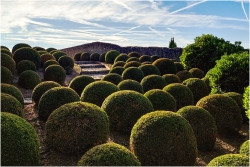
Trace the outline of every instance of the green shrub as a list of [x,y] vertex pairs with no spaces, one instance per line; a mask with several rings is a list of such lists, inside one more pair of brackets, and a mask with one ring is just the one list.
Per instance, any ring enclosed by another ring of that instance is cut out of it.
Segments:
[[100,63],[101,62],[105,62],[105,57],[106,53],[105,52],[101,54],[99,58]]
[[58,61],[60,57],[65,56],[66,56],[68,55],[64,52],[60,51],[57,51],[52,54],[55,58],[57,62]]
[[166,85],[168,85],[172,83],[181,83],[181,81],[179,77],[177,75],[173,74],[165,74],[161,77],[166,81]]
[[220,134],[232,134],[240,130],[242,122],[242,118],[241,116],[240,109],[235,101],[231,98],[227,96],[220,94],[214,94],[204,97],[197,102],[196,106],[200,107],[208,111],[214,118],[215,119],[219,135]]
[[176,74],[176,67],[174,63],[174,62],[167,58],[160,58],[156,60],[151,64],[155,66],[160,70],[161,74],[161,75],[168,74]]
[[142,87],[140,83],[137,81],[131,79],[127,79],[122,81],[117,85],[120,90],[133,90],[135,91],[143,94],[144,92]]
[[146,55],[143,55],[139,57],[139,59],[141,63],[144,62],[152,62],[152,58],[150,56]]
[[210,161],[207,165],[208,166],[248,166],[250,165],[249,162],[249,157],[245,155],[239,154],[223,154],[225,155],[221,155],[217,157],[216,157]]
[[104,143],[108,140],[109,130],[109,119],[106,113],[99,107],[93,104],[89,103],[82,102],[74,102],[63,105],[53,111],[49,117],[47,121],[45,126],[46,134],[46,139],[47,143],[61,152],[74,154],[81,153],[85,153],[89,149],[97,145]]
[[80,61],[81,53],[76,53],[74,56],[74,61]]
[[122,75],[122,74],[125,69],[125,68],[118,66],[113,68],[108,72],[111,73],[115,73],[121,75]]
[[220,60],[216,61],[216,63],[215,67],[208,71],[206,75],[206,77],[208,77],[210,81],[210,85],[212,88],[212,93],[233,92],[237,92],[243,94],[244,90],[244,86],[245,87],[249,85],[249,55],[247,52],[243,52],[245,53],[226,55],[222,56]]
[[194,104],[194,100],[192,91],[186,86],[179,83],[173,83],[164,87],[163,90],[168,92],[169,93],[175,98],[176,102],[177,110],[185,106],[192,105]]
[[13,58],[6,54],[2,53],[1,54],[1,66],[5,67],[9,69],[13,75],[15,74],[16,70],[16,64]]
[[195,135],[190,124],[189,125],[188,121],[178,114],[170,111],[161,110],[160,112],[159,110],[146,114],[139,119],[134,126],[131,132],[130,141],[130,149],[138,158],[143,166],[191,166],[195,164],[197,153],[197,145]]
[[36,86],[33,90],[32,93],[32,101],[35,102],[35,103],[37,106],[41,97],[44,93],[52,88],[61,86],[61,85],[53,81],[45,81],[43,82],[42,82],[37,85]]
[[198,68],[192,68],[188,71],[193,75],[193,77],[197,78],[201,78],[200,79],[204,77],[205,77],[205,75],[204,71]]
[[41,67],[43,67],[44,63],[49,60],[56,60],[54,56],[48,53],[44,53],[46,54],[42,54],[41,57]]
[[140,68],[143,72],[145,77],[146,76],[154,74],[157,75],[161,75],[161,74],[158,68],[151,64],[141,64],[143,65],[139,66],[139,70]]
[[32,89],[37,85],[40,83],[41,83],[41,79],[39,75],[34,71],[30,70],[25,70],[27,71],[22,72],[19,77],[18,80],[18,85],[19,85],[24,88],[27,89]]
[[130,57],[135,57],[139,59],[139,58],[141,55],[137,52],[131,52],[127,55]]
[[92,53],[90,56],[90,61],[99,61],[100,54],[98,53]]
[[123,79],[131,79],[135,80],[139,82],[141,82],[141,81],[144,77],[144,75],[142,71],[143,70],[141,70],[137,67],[129,67],[125,69],[122,74]]
[[86,52],[83,52],[80,57],[80,61],[90,61],[90,53]]
[[109,51],[105,54],[105,59],[106,63],[113,64],[115,59],[116,59],[116,57],[121,53],[116,50],[111,50]]
[[38,46],[36,46],[32,48],[35,50],[38,51],[47,51],[43,48]]
[[73,69],[74,65],[74,62],[72,58],[68,56],[61,56],[58,60],[58,62],[60,65],[61,66],[64,68],[69,67]]
[[246,115],[250,120],[250,102],[249,98],[250,86],[246,86],[248,87],[245,87],[243,97],[243,106],[245,110]]
[[84,89],[81,95],[81,101],[85,102],[89,102],[95,104],[99,106],[101,106],[106,97],[107,97],[111,94],[115,92],[119,91],[119,88],[114,84],[110,82],[106,81],[95,81],[95,82],[88,84]]
[[14,77],[13,76],[13,75],[9,69],[3,66],[1,66],[1,83],[12,84],[13,84]]
[[111,73],[106,75],[100,80],[105,81],[107,81],[112,83],[116,85],[118,85],[122,80],[123,82],[123,79],[121,75],[115,73]]
[[21,117],[24,117],[24,112],[22,104],[13,96],[9,94],[3,93],[1,93],[1,112],[6,112],[11,113],[17,115]]
[[13,57],[13,58],[15,61],[17,65],[21,60],[29,60],[33,62],[36,66],[36,70],[37,69],[41,66],[41,58],[38,52],[35,50],[34,49],[25,47],[26,48],[21,48],[15,51]]
[[52,50],[48,53],[52,54],[59,51],[60,50]]
[[40,155],[40,151],[39,149],[40,145],[38,136],[35,130],[30,123],[29,123],[24,119],[16,115],[10,113],[4,112],[2,112],[1,115],[1,165],[6,166],[37,166],[39,165]]
[[77,165],[80,166],[139,166],[141,165],[139,161],[133,153],[125,147],[121,145],[111,142],[113,143],[107,143],[96,146],[92,148],[84,154],[78,162]]
[[149,112],[154,111],[153,105],[151,103],[149,99],[148,99],[140,93],[130,90],[123,90],[111,94],[105,99],[101,107],[102,108],[103,108],[109,117],[110,125],[110,129],[120,132],[125,133],[130,133],[133,126],[140,117],[145,114]]
[[44,63],[43,67],[44,71],[48,66],[53,65],[59,65],[59,63],[55,60],[48,60]]
[[45,70],[44,75],[44,81],[54,81],[62,85],[64,84],[66,77],[66,73],[64,69],[59,65],[52,65],[48,66]]
[[67,66],[63,69],[65,69],[66,75],[71,75],[73,72],[74,71],[73,68],[69,67],[71,66]]
[[37,51],[40,56],[44,54],[51,54],[46,51]]
[[131,58],[125,53],[121,53],[115,58],[114,63],[115,63],[119,61],[121,61],[126,62],[128,58]]
[[192,74],[188,71],[187,70],[184,70],[180,71],[177,73],[176,74],[179,78],[181,81],[181,82],[185,81],[185,80],[190,78],[194,78]]
[[247,140],[240,146],[239,153],[242,154],[249,156],[249,151],[250,153],[249,148],[249,140]]
[[174,63],[176,67],[176,73],[180,71],[184,70],[184,66],[179,62],[174,62]]
[[36,65],[32,62],[29,60],[24,60],[20,61],[17,65],[17,72],[19,75],[23,72],[27,70],[35,71],[36,73]]
[[45,92],[41,97],[39,101],[38,108],[38,114],[39,118],[43,120],[47,120],[49,116],[54,110],[67,103],[80,101],[80,99],[78,95],[73,89],[65,87],[54,87]]
[[131,57],[127,59],[126,62],[127,63],[133,61],[135,61],[140,62],[139,58],[135,57]]
[[24,108],[24,100],[22,92],[16,87],[13,85],[9,84],[1,83],[1,93],[4,93],[9,94],[16,98],[22,105]]
[[131,61],[129,62],[128,62],[123,66],[125,69],[131,67],[138,67],[142,64],[139,62],[135,61]]
[[82,92],[87,85],[93,82],[95,82],[95,79],[93,77],[86,75],[79,75],[81,76],[77,76],[70,81],[69,86],[71,88],[76,91],[76,92],[80,97],[82,93]]
[[146,61],[144,62],[142,62],[141,65],[148,64],[150,64],[151,66],[152,62]]
[[207,86],[209,92],[211,92],[210,82],[208,77],[203,77],[202,79],[205,83]]
[[18,49],[26,47],[31,48],[31,46],[25,43],[18,43],[14,45],[12,49],[12,54],[14,54],[17,49],[18,51]]
[[187,120],[189,120],[188,121],[192,127],[197,140],[197,144],[198,150],[205,151],[211,151],[214,147],[216,141],[217,129],[215,121],[212,115],[206,110],[202,108],[195,106],[185,106],[177,111],[178,115],[179,114]]
[[50,47],[51,48],[48,48],[45,50],[49,53],[54,50],[58,50],[57,49]]
[[6,54],[11,57],[13,58],[13,54],[8,50],[4,49],[1,48],[1,54]]
[[153,62],[158,59],[160,58],[160,57],[156,55],[152,55],[151,57],[152,61]]
[[176,110],[176,101],[174,97],[169,93],[165,91],[158,89],[153,89],[148,91],[143,95],[146,97],[150,100],[153,105],[155,111],[156,110],[162,110],[171,111],[175,112]]
[[112,68],[119,66],[122,67],[126,64],[124,61],[116,61],[112,66]]
[[149,75],[143,78],[140,83],[141,83],[141,84],[143,88],[144,92],[146,92],[152,89],[162,89],[166,86],[166,82],[162,77],[158,75],[152,74],[153,75]]
[[10,51],[8,47],[4,46],[1,46],[1,50],[4,49]]

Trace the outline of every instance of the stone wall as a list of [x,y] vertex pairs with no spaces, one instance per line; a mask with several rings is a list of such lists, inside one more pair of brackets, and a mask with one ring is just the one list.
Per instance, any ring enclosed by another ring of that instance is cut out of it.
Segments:
[[149,56],[153,55],[157,55],[160,57],[164,57],[176,60],[177,61],[179,61],[179,56],[180,56],[182,52],[182,48],[177,48],[157,47],[148,47],[130,46],[122,47],[118,45],[108,43],[98,42],[92,42],[94,43],[90,43],[77,46],[63,49],[60,50],[63,51],[73,58],[76,53],[88,52],[91,53],[97,53],[101,54],[110,50],[116,50],[120,52],[121,53],[128,53],[133,51],[136,52],[140,53],[142,55],[149,55]]

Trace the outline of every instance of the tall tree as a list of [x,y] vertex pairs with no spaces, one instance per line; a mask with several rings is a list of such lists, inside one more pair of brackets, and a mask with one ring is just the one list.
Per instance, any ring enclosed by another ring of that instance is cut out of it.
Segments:
[[175,42],[174,41],[174,37],[170,39],[172,40],[169,42],[169,48],[176,48],[177,46]]

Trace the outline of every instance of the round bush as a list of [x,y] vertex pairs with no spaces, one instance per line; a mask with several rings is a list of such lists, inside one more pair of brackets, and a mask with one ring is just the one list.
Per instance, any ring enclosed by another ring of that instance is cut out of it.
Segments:
[[21,117],[24,117],[24,112],[22,104],[14,97],[12,95],[4,93],[1,93],[1,112],[6,112],[11,113],[17,115]]
[[141,63],[144,62],[152,62],[152,58],[150,56],[146,55],[143,55],[139,57],[139,59]]
[[33,89],[32,94],[32,101],[35,102],[35,103],[37,106],[41,97],[44,93],[52,88],[61,86],[61,85],[53,81],[45,81],[40,83]]
[[55,60],[49,60],[45,62],[43,66],[44,71],[48,66],[53,65],[59,65],[59,63]]
[[66,56],[68,55],[64,52],[60,51],[57,51],[52,54],[55,58],[57,62],[58,61],[60,57],[65,56]]
[[160,57],[156,55],[152,55],[151,57],[152,61],[153,62],[158,59],[160,58]]
[[142,64],[139,62],[135,61],[131,61],[129,62],[128,62],[123,66],[125,69],[131,67],[138,67]]
[[90,61],[90,53],[86,52],[83,52],[80,57],[80,61]]
[[187,70],[183,70],[181,71],[180,71],[177,73],[176,74],[179,78],[181,81],[182,82],[187,79],[192,78],[194,78],[192,74],[188,71]]
[[40,56],[44,54],[51,54],[46,51],[37,51]]
[[13,84],[14,77],[13,76],[13,75],[9,69],[3,66],[1,66],[1,83],[12,84]]
[[151,64],[155,66],[160,70],[161,74],[161,75],[168,74],[176,74],[176,67],[174,63],[174,62],[167,58],[160,58],[156,60]]
[[22,92],[16,87],[12,85],[3,83],[1,83],[1,92],[4,93],[9,94],[16,98],[22,105],[24,108],[24,100]]
[[52,54],[59,51],[60,50],[55,49],[57,50],[53,50],[48,53]]
[[211,92],[210,82],[208,77],[203,77],[202,79],[205,83],[207,86],[209,92]]
[[10,51],[8,47],[4,46],[1,46],[1,49],[4,49]]
[[133,153],[125,147],[121,145],[111,142],[113,143],[107,143],[96,146],[91,149],[84,154],[78,162],[77,165],[80,166],[139,166],[141,165],[139,161]]
[[116,85],[118,85],[122,80],[123,82],[123,79],[121,75],[115,73],[111,73],[106,75],[100,80],[104,81],[108,81]]
[[115,73],[121,75],[122,75],[122,74],[125,69],[125,68],[118,66],[113,68],[108,72],[111,73]]
[[171,111],[175,112],[176,110],[176,101],[173,96],[169,93],[165,91],[158,89],[153,89],[148,91],[143,95],[146,97],[150,100],[154,108],[154,110],[162,110]]
[[194,104],[195,104],[202,98],[210,94],[209,93],[209,92],[207,87],[204,81],[198,78],[190,78],[188,79],[183,81],[183,85],[185,85],[192,91],[194,99]]
[[119,61],[115,62],[112,66],[112,68],[119,66],[122,67],[126,64],[124,61]]
[[81,53],[76,53],[74,56],[74,61],[80,61]]
[[93,82],[95,82],[95,79],[93,77],[86,75],[79,75],[81,76],[77,76],[70,81],[69,86],[71,88],[76,91],[76,92],[80,97],[82,93],[82,92],[87,85]]
[[38,46],[36,46],[32,48],[35,50],[38,51],[47,51],[43,48]]
[[152,62],[146,61],[144,62],[142,62],[141,65],[146,64],[152,64]]
[[240,146],[239,153],[242,154],[249,156],[249,151],[250,153],[249,148],[249,140],[247,140]]
[[144,77],[144,75],[142,71],[143,70],[141,70],[137,67],[130,67],[126,69],[125,69],[122,74],[123,79],[132,79],[136,81],[141,82],[141,81]]
[[168,85],[172,83],[181,83],[181,81],[179,77],[177,75],[173,74],[165,74],[161,77],[166,81],[166,85]]
[[107,97],[111,94],[115,92],[119,91],[119,88],[114,84],[110,82],[106,81],[95,81],[95,82],[88,84],[84,89],[81,95],[81,101],[85,102],[89,102],[95,104],[99,106],[101,106],[106,97]]
[[177,111],[178,115],[179,114],[187,120],[189,120],[188,121],[192,127],[197,140],[197,144],[198,150],[205,151],[211,151],[214,147],[216,139],[217,129],[215,121],[212,115],[206,110],[202,108],[195,106],[185,106]]
[[72,58],[68,56],[61,56],[58,60],[58,62],[60,65],[61,66],[64,68],[69,67],[73,69],[74,65],[74,62]]
[[99,61],[100,54],[98,53],[92,53],[90,56],[90,61]]
[[19,75],[23,72],[27,70],[35,71],[36,73],[36,65],[32,62],[29,60],[24,60],[20,61],[17,65],[17,72]]
[[66,77],[66,73],[64,69],[59,65],[52,65],[48,66],[45,70],[44,75],[44,81],[54,81],[62,85],[64,84]]
[[56,60],[54,56],[48,53],[44,53],[46,54],[42,54],[41,57],[41,66],[43,66],[46,61],[51,60]]
[[208,166],[248,166],[250,165],[249,162],[249,157],[245,155],[239,154],[226,154],[216,157],[210,161],[207,165]]
[[143,94],[144,92],[142,87],[140,83],[137,81],[131,79],[127,79],[122,81],[117,85],[120,90],[133,90],[135,91]]
[[166,86],[166,82],[165,81],[161,76],[153,74],[154,75],[149,75],[143,78],[140,83],[141,83],[141,84],[143,88],[144,92],[146,92],[152,89],[162,89]]
[[15,61],[17,65],[21,60],[29,60],[33,62],[36,66],[36,70],[37,69],[41,66],[41,58],[38,52],[35,50],[34,49],[25,47],[26,48],[21,48],[15,51],[13,57],[13,58]]
[[140,68],[143,72],[145,77],[146,76],[154,74],[157,75],[161,75],[161,74],[158,68],[151,64],[141,64],[143,65],[139,66],[139,70]]
[[184,66],[179,62],[174,62],[174,63],[176,67],[176,73],[180,71],[184,70]]
[[1,54],[1,66],[3,66],[9,69],[13,75],[15,74],[16,70],[16,63],[13,58],[6,54],[2,53]]
[[179,83],[173,83],[164,87],[163,90],[168,92],[169,93],[174,97],[176,101],[177,109],[178,110],[183,107],[186,106],[190,105],[194,105],[194,100],[192,91],[186,86]]
[[248,87],[245,87],[243,97],[243,106],[245,110],[246,115],[250,120],[250,102],[249,98],[250,86],[246,86]]
[[131,52],[127,55],[130,57],[135,57],[139,59],[139,58],[141,55],[137,52]]
[[158,110],[153,112],[146,114],[139,119],[134,126],[131,132],[130,141],[130,149],[138,158],[143,166],[190,166],[194,165],[196,159],[197,153],[197,145],[195,135],[190,124],[189,125],[188,121],[178,114],[170,111],[160,111]]
[[54,87],[45,92],[41,97],[39,101],[38,108],[38,114],[39,118],[43,120],[47,120],[49,116],[54,110],[67,103],[80,101],[80,99],[78,95],[73,89],[65,87]]
[[12,49],[12,51],[13,55],[15,51],[21,48],[26,47],[31,48],[31,46],[25,43],[18,43],[14,45]]
[[40,151],[39,149],[40,145],[38,136],[35,130],[32,126],[32,125],[22,118],[16,115],[10,113],[4,112],[2,112],[1,115],[1,165],[6,166],[37,166],[39,165],[40,155]]
[[51,48],[48,48],[45,50],[49,53],[54,50],[56,51],[58,49],[53,48],[49,47]]
[[99,58],[100,63],[101,62],[105,62],[105,57],[106,53],[105,52],[101,54]]
[[135,61],[140,62],[139,58],[135,57],[130,57],[130,58],[126,60],[126,63],[133,61]]
[[124,53],[121,53],[115,58],[114,63],[115,63],[119,61],[121,61],[126,62],[129,57],[128,55]]
[[242,118],[241,116],[240,109],[235,101],[231,98],[227,96],[220,94],[214,94],[204,97],[197,102],[196,106],[201,107],[209,112],[214,118],[215,119],[219,135],[220,134],[232,134],[240,130],[242,122]]
[[13,56],[13,55],[9,50],[3,49],[1,47],[1,55],[4,54],[6,54],[12,58]]
[[149,100],[144,96],[142,94],[135,91],[129,90],[123,90],[114,93],[108,96],[104,101],[101,107],[102,108],[103,108],[109,117],[110,125],[110,129],[120,132],[125,133],[130,133],[133,126],[136,122],[141,116],[154,110],[153,106]]
[[116,50],[111,50],[109,51],[105,54],[105,59],[106,63],[108,63],[113,64],[115,59],[116,59],[116,57],[121,53]]
[[45,126],[46,134],[46,139],[47,143],[61,152],[74,154],[79,153],[85,153],[86,151],[94,146],[104,143],[108,140],[109,130],[109,120],[107,114],[99,107],[95,105],[90,103],[80,102],[74,102],[65,104],[53,111],[49,117],[47,121]]
[[26,89],[32,89],[41,82],[41,79],[39,75],[34,71],[30,70],[25,70],[27,71],[22,72],[19,77],[18,80],[18,84],[22,87]]
[[204,77],[205,77],[205,75],[204,71],[198,68],[192,68],[188,71],[193,75],[193,77],[197,78],[201,78],[200,79]]

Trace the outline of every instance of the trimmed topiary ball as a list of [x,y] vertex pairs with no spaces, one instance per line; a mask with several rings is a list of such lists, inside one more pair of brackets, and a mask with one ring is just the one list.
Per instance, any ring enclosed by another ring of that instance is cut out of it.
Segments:
[[4,46],[1,46],[1,49],[4,49],[10,51],[8,47]]
[[212,115],[206,110],[202,108],[195,106],[185,106],[177,111],[178,115],[179,114],[187,120],[189,120],[188,121],[192,127],[197,140],[197,146],[199,150],[204,151],[211,151],[214,147],[216,139],[217,129],[215,121]]
[[130,141],[130,149],[138,158],[143,166],[191,166],[195,163],[197,155],[197,145],[195,135],[190,124],[189,125],[188,121],[178,114],[170,111],[159,111],[159,110],[144,115],[137,121],[133,128],[131,132]]
[[120,67],[122,66],[118,66],[113,68],[108,72],[111,73],[115,73],[121,75],[122,75],[122,74],[125,69],[126,68]]
[[126,62],[128,58],[131,58],[125,53],[121,53],[115,58],[114,63],[115,63],[119,61],[121,61]]
[[66,77],[66,73],[64,69],[59,65],[52,65],[48,66],[45,70],[44,75],[44,81],[54,81],[62,85],[64,84]]
[[37,85],[36,86],[33,90],[32,93],[32,101],[35,102],[35,103],[37,106],[41,97],[44,93],[52,88],[56,87],[60,87],[61,85],[56,82],[52,81],[44,81],[42,82]]
[[42,54],[41,57],[41,67],[43,67],[44,63],[49,60],[56,60],[54,56],[48,53],[44,53],[46,54]]
[[56,50],[58,49],[54,48],[50,48],[52,47],[46,49],[46,51],[50,53],[51,51]]
[[243,99],[243,106],[245,110],[246,115],[250,120],[250,102],[249,98],[250,100],[249,96],[250,90],[250,86],[248,86],[244,88]]
[[161,75],[161,74],[158,68],[151,64],[141,64],[143,65],[139,66],[139,70],[140,68],[143,72],[145,77],[146,76],[154,74],[157,75]]
[[174,62],[167,58],[160,58],[156,60],[151,64],[155,66],[160,70],[161,74],[161,75],[168,74],[176,74],[176,67],[174,63]]
[[208,77],[205,77],[201,79],[205,82],[205,83],[207,86],[209,92],[211,92],[210,82]]
[[130,58],[126,60],[126,63],[133,61],[135,61],[140,62],[139,58],[135,57],[130,57]]
[[41,97],[39,101],[38,108],[38,114],[39,118],[43,120],[47,120],[49,116],[54,110],[67,103],[80,101],[80,99],[78,95],[73,89],[65,87],[54,87],[45,92]]
[[123,66],[125,69],[131,67],[138,67],[142,64],[139,62],[135,61],[131,61],[129,62],[128,62]]
[[240,146],[239,153],[242,154],[249,156],[249,151],[250,153],[249,148],[249,140],[247,140]]
[[248,166],[250,165],[249,162],[249,157],[245,155],[239,154],[226,154],[216,157],[210,161],[207,165],[208,166]]
[[135,155],[129,150],[125,147],[121,145],[111,142],[112,143],[107,143],[96,146],[87,151],[81,158],[76,165],[81,166],[139,166],[141,165],[139,161]]
[[231,98],[227,96],[220,94],[213,94],[205,97],[204,97],[197,102],[196,106],[201,107],[209,112],[214,118],[215,119],[219,135],[220,134],[233,134],[241,129],[242,119],[240,109],[235,101]]
[[3,66],[1,66],[1,83],[12,84],[13,84],[14,77],[13,76],[13,75],[9,69]]
[[36,46],[32,48],[35,50],[38,51],[47,51],[43,48],[38,46]]
[[74,56],[74,61],[80,61],[81,53],[76,53]]
[[140,93],[130,90],[124,90],[113,93],[106,98],[101,106],[109,116],[110,125],[110,129],[120,132],[125,133],[130,133],[133,126],[136,122],[141,116],[154,110],[153,106],[149,99],[148,99]]
[[166,86],[166,82],[165,81],[161,76],[153,74],[154,75],[149,75],[143,78],[140,83],[141,83],[141,84],[143,88],[144,92],[146,92],[152,89],[162,89]]
[[35,71],[36,73],[36,65],[32,62],[28,60],[24,60],[20,61],[17,65],[17,72],[19,75],[23,72],[27,70]]
[[137,52],[131,52],[127,55],[130,57],[135,57],[139,59],[139,58],[141,55]]
[[74,62],[72,58],[68,56],[61,56],[58,60],[58,62],[60,65],[61,66],[64,68],[69,67],[73,69],[74,65]]
[[124,61],[119,61],[115,62],[112,66],[112,68],[119,66],[122,67],[126,64]]
[[40,151],[39,149],[40,145],[38,136],[35,130],[30,123],[29,123],[24,119],[14,114],[9,113],[5,112],[2,112],[1,115],[1,165],[6,166],[37,166],[39,165],[40,155]]
[[177,75],[173,74],[165,74],[161,77],[166,81],[166,85],[168,85],[172,83],[181,83],[181,81],[179,77]]
[[125,69],[122,74],[123,79],[131,79],[135,80],[139,82],[141,82],[141,81],[144,77],[144,75],[142,71],[143,70],[141,70],[137,67],[130,67],[126,69]]
[[53,50],[48,53],[52,54],[59,51],[60,50]]
[[95,79],[93,77],[86,75],[79,75],[81,76],[77,76],[70,81],[69,86],[71,88],[76,91],[76,92],[80,97],[82,93],[82,92],[87,85],[93,82],[95,82]]
[[80,61],[90,61],[90,53],[86,52],[83,52],[80,57]]
[[111,50],[109,51],[105,54],[105,59],[106,63],[113,64],[115,59],[116,59],[116,57],[121,53],[116,50]]
[[143,94],[144,92],[142,87],[140,83],[137,81],[131,79],[127,79],[122,81],[117,85],[120,90],[133,90],[135,91]]
[[1,93],[1,112],[6,112],[11,113],[17,115],[21,117],[24,117],[24,112],[22,104],[13,96],[9,94],[3,93]]
[[24,108],[24,100],[22,92],[16,87],[14,85],[3,83],[1,83],[1,93],[4,93],[9,94],[16,98],[22,105]]
[[4,49],[1,48],[1,55],[4,54],[6,54],[12,58],[13,58],[13,54],[8,50]]
[[61,106],[52,112],[47,121],[45,126],[46,134],[46,139],[47,143],[61,152],[66,153],[74,154],[81,153],[85,153],[89,149],[97,145],[107,142],[109,133],[109,119],[106,113],[99,107],[93,104],[84,102],[73,102],[71,103],[65,104]]
[[39,75],[34,71],[30,70],[25,70],[27,71],[22,72],[19,77],[18,80],[18,85],[19,85],[24,88],[27,89],[32,89],[37,85],[40,83],[41,83],[41,79]]
[[107,81],[112,83],[116,85],[118,85],[122,80],[123,82],[123,79],[121,75],[115,73],[111,73],[106,75],[100,80],[105,81]]
[[64,52],[60,51],[57,51],[52,54],[55,58],[57,62],[58,61],[60,57],[65,56],[66,56],[68,55]]
[[81,101],[85,102],[89,102],[95,104],[99,106],[101,106],[106,97],[107,97],[111,94],[115,92],[119,91],[119,88],[114,84],[110,82],[106,81],[95,81],[95,82],[88,84],[84,89],[81,95]]
[[156,55],[152,55],[151,57],[152,61],[153,62],[158,59],[160,58],[160,57]]
[[200,78],[200,79],[204,77],[205,75],[204,71],[198,68],[192,68],[188,71],[194,76],[192,77],[199,78]]
[[144,62],[152,62],[152,58],[150,56],[146,55],[143,55],[139,57],[139,59],[141,63]]
[[15,51],[21,48],[26,47],[31,48],[31,46],[25,43],[18,43],[14,45],[12,49],[12,51],[13,55]]
[[188,71],[186,70],[181,70],[183,71],[179,71],[179,72],[175,74],[180,78],[181,82],[182,82],[187,79],[192,78],[194,78],[192,74]]
[[15,74],[16,70],[16,64],[13,58],[6,54],[2,53],[1,54],[1,66],[5,67],[9,69],[13,75]]
[[102,53],[99,58],[100,63],[101,62],[105,62],[105,57],[106,53]]
[[48,66],[53,65],[59,65],[59,63],[55,60],[49,60],[45,62],[43,66],[44,71]]
[[176,73],[180,71],[184,70],[184,66],[180,63],[182,62],[174,62],[174,63],[176,67]]
[[152,64],[152,62],[144,61],[146,62],[142,62],[141,65],[146,64]]
[[44,54],[51,54],[46,51],[36,51],[38,52],[40,56]]
[[100,54],[98,53],[92,53],[90,56],[90,61],[99,61]]
[[162,110],[171,111],[175,112],[176,110],[176,101],[174,97],[169,93],[165,91],[158,89],[153,89],[148,91],[143,95],[146,97],[150,100],[154,108],[154,110]]
[[177,109],[178,110],[183,107],[186,106],[190,105],[194,105],[194,99],[192,91],[186,86],[179,83],[173,83],[164,87],[163,90],[168,92],[169,93],[174,97],[176,101]]

